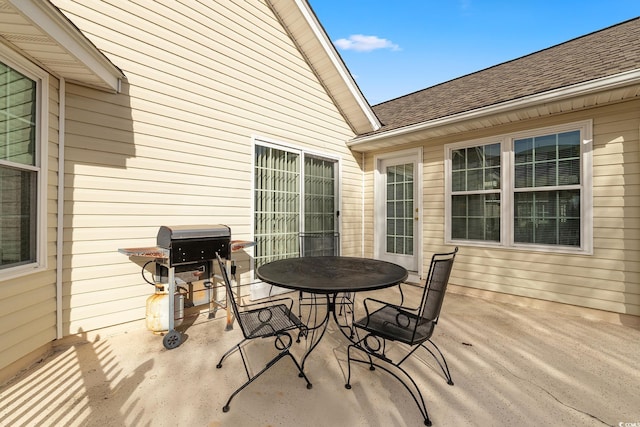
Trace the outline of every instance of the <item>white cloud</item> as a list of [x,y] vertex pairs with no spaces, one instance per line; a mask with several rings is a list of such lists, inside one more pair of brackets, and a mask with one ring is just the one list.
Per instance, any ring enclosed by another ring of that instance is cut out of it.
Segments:
[[353,50],[361,52],[367,52],[379,49],[401,50],[399,46],[386,39],[380,38],[376,36],[369,36],[358,34],[350,35],[348,39],[342,38],[335,41],[335,45],[340,49],[345,50]]

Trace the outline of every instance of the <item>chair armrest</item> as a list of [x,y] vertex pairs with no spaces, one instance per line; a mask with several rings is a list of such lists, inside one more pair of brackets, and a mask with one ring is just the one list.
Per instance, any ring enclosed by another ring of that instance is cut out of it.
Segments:
[[367,317],[369,314],[368,303],[371,302],[376,303],[380,305],[389,306],[399,310],[406,311],[416,311],[419,309],[417,308],[413,308],[402,305],[402,300],[400,304],[396,304],[388,302],[389,301],[384,301],[373,298],[365,298],[363,302],[364,302],[365,310],[367,313]]
[[242,308],[249,308],[263,306],[267,306],[276,305],[281,302],[286,302],[285,305],[287,305],[289,310],[291,310],[293,306],[294,301],[290,298],[279,298],[277,299],[269,299],[268,301],[251,303],[242,305]]

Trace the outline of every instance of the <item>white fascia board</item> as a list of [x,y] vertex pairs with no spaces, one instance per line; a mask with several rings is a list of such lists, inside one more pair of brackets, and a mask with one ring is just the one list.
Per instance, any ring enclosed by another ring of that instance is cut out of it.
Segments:
[[381,128],[381,124],[371,108],[368,102],[364,97],[354,81],[352,76],[337,53],[334,46],[321,26],[306,0],[294,0],[297,6],[317,39],[320,43],[338,73],[347,86],[350,92],[364,113],[375,131]]
[[360,138],[356,137],[346,145],[350,147],[355,147],[412,133],[453,124],[459,122],[480,118],[488,115],[504,113],[510,111],[579,96],[583,96],[595,93],[640,83],[640,69],[629,71],[545,92],[469,111],[400,128],[374,135],[367,136]]
[[54,40],[70,54],[77,58],[81,63],[85,65],[111,88],[117,93],[120,89],[120,83],[124,76],[122,72],[100,51],[82,33],[59,9],[48,0],[4,0],[18,11],[35,26],[41,30]]

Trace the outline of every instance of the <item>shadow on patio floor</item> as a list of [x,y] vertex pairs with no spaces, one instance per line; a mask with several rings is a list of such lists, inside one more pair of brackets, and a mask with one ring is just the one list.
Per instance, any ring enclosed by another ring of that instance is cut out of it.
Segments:
[[[229,413],[221,412],[229,393],[243,381],[244,373],[239,356],[232,356],[220,371],[214,367],[222,353],[241,338],[238,328],[225,333],[224,311],[214,321],[203,317],[189,328],[189,338],[179,347],[170,351],[163,348],[161,338],[143,329],[59,348],[50,356],[0,387],[0,426],[36,425],[135,426],[404,426],[423,425],[419,411],[402,386],[382,371],[370,372],[365,365],[354,364],[351,390],[345,390],[347,341],[333,324],[304,367],[314,387],[308,391],[290,363],[280,362],[235,398]],[[588,426],[640,423],[640,331],[626,327],[448,293],[434,339],[447,358],[455,385],[448,386],[439,368],[428,358],[415,358],[405,364],[420,384],[434,426],[486,425],[491,426],[526,426],[533,425]],[[249,353],[253,369],[260,369],[260,349]],[[274,349],[268,341],[249,344],[264,347],[265,358]]]

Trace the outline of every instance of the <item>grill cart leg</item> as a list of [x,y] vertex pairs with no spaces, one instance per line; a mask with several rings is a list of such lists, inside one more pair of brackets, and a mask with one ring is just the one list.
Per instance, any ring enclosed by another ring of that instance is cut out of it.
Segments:
[[177,347],[181,344],[182,340],[181,334],[175,330],[175,279],[175,267],[168,267],[168,280],[167,287],[169,295],[168,303],[169,307],[168,324],[168,331],[163,340],[163,345],[169,350]]

